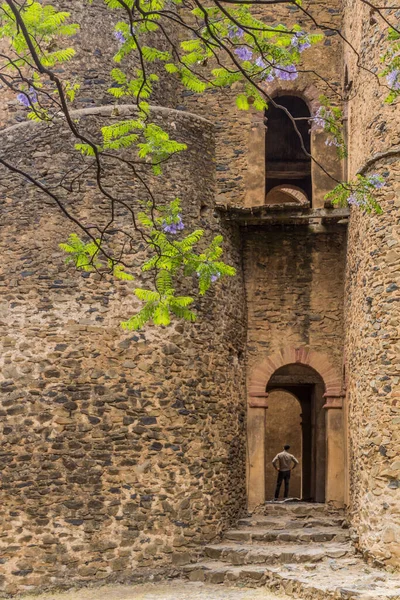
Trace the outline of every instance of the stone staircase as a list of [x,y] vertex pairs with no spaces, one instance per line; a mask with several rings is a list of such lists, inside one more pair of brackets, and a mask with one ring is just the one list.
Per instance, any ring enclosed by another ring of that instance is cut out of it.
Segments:
[[367,600],[391,600],[400,599],[400,576],[367,565],[356,553],[351,543],[349,533],[343,514],[339,511],[330,510],[323,504],[293,503],[267,503],[262,514],[257,514],[239,521],[236,529],[226,532],[221,542],[205,546],[201,562],[184,566],[183,570],[186,577],[192,581],[256,587],[261,586],[305,600],[324,600],[328,598]]

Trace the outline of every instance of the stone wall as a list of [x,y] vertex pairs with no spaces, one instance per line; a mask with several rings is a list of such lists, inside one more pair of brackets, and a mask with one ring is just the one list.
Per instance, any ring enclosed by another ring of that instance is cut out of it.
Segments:
[[[110,75],[112,68],[120,68],[132,77],[139,64],[137,53],[133,53],[117,64],[113,59],[120,46],[114,35],[114,25],[123,18],[123,11],[109,9],[103,0],[89,4],[84,0],[45,0],[45,4],[51,4],[58,10],[70,13],[69,23],[76,23],[80,25],[77,35],[56,40],[55,43],[65,47],[72,47],[75,51],[75,55],[70,61],[57,65],[54,69],[56,74],[61,80],[79,84],[80,88],[77,92],[72,108],[77,109],[114,104],[116,99],[107,91],[114,83]],[[177,84],[166,72],[162,63],[156,61],[152,66],[152,72],[157,73],[160,79],[155,84],[151,100],[153,104],[175,108],[177,101]],[[0,84],[0,126],[4,127],[12,123],[25,121],[27,110],[16,100],[17,93]],[[165,40],[156,39],[153,34],[143,39],[142,43],[152,44],[161,49],[165,49]],[[171,40],[175,40],[176,35],[170,22],[164,25]],[[6,55],[10,54],[6,40],[0,40],[0,46]],[[132,97],[118,99],[118,104],[131,103]],[[44,79],[45,85],[44,90],[52,93],[54,88]]]
[[251,373],[255,366],[264,358],[272,355],[287,347],[307,347],[330,358],[331,366],[341,368],[343,340],[343,286],[346,244],[346,229],[340,225],[320,231],[314,231],[307,226],[308,225],[248,227],[244,235],[245,282],[248,307],[248,372]]
[[[141,332],[123,332],[118,324],[138,308],[131,290],[142,282],[117,282],[91,274],[80,274],[67,265],[58,245],[74,228],[47,198],[37,193],[30,183],[1,169],[2,254],[0,415],[1,503],[3,516],[0,527],[1,570],[0,590],[5,593],[107,580],[131,580],[186,562],[197,544],[212,537],[236,518],[245,507],[244,375],[245,319],[238,236],[236,228],[221,224],[212,207],[215,186],[213,126],[207,121],[186,113],[156,109],[153,118],[189,146],[188,151],[168,164],[160,186],[154,190],[166,200],[178,195],[182,198],[184,224],[207,227],[211,235],[221,231],[226,239],[226,260],[238,267],[238,276],[222,284],[196,304],[200,319],[194,324],[175,323],[168,329],[149,328]],[[13,127],[2,133],[2,147],[9,159],[47,183],[55,183],[74,163],[71,157],[72,138],[60,125],[43,126],[30,123]],[[103,221],[102,204],[89,172],[79,193],[62,195],[69,209],[87,220]],[[108,174],[106,184],[126,198],[139,196],[131,175],[118,169]],[[111,109],[103,108],[74,113],[83,127],[94,128],[111,116]],[[118,218],[127,221],[123,211]],[[130,106],[122,112],[132,114]]]
[[[318,487],[307,485],[306,496],[329,501],[336,499],[332,493],[330,453],[321,453],[321,443],[325,445],[325,414],[323,393],[340,395],[342,387],[341,377],[343,354],[343,290],[346,244],[346,228],[341,225],[312,228],[308,225],[281,225],[248,226],[244,233],[244,267],[248,317],[247,366],[248,418],[247,426],[249,442],[248,477],[249,481],[249,505],[254,508],[264,501],[266,492],[264,479],[265,467],[273,458],[268,437],[269,415],[269,397],[265,398],[268,385],[279,368],[297,363],[307,365],[322,378],[324,390],[318,385],[314,388],[317,393],[313,398],[308,396],[302,408],[315,411],[314,428],[308,440],[316,452],[308,455],[307,477],[314,470],[319,481]],[[288,434],[285,424],[281,422],[273,437],[283,445]],[[310,383],[307,367],[292,380],[292,385]],[[299,398],[300,389],[290,389]],[[305,416],[305,423],[310,422]]]
[[[379,195],[385,213],[381,216],[364,214],[358,209],[353,209],[350,223],[346,294],[346,358],[347,390],[346,407],[348,422],[349,511],[354,531],[363,552],[387,564],[400,566],[400,406],[399,321],[398,316],[400,259],[399,242],[399,211],[400,169],[397,155],[385,157],[371,164],[365,174],[379,173],[387,178],[387,183]],[[374,154],[392,149],[398,144],[400,130],[398,107],[383,104],[389,89],[378,85],[376,75],[357,69],[355,54],[345,45],[345,58],[351,97],[348,108],[349,124],[349,177],[353,176]],[[385,47],[385,26],[377,14],[370,14],[369,9],[361,2],[349,0],[346,5],[345,33],[361,56],[364,64],[378,66]]]
[[[235,96],[240,90],[236,87],[233,91],[225,90],[211,89],[200,95],[186,90],[182,91],[182,101],[177,106],[194,112],[215,122],[216,139],[217,201],[226,205],[262,205],[265,201],[265,137],[268,133],[265,126],[263,113],[254,110],[244,111],[238,110],[235,103]],[[334,29],[340,27],[341,17],[341,2],[336,1],[328,3],[317,0],[312,0],[307,7],[317,21],[333,29],[327,32],[324,41],[302,54],[303,61],[299,68],[299,78],[292,82],[276,80],[262,85],[268,97],[293,93],[306,101],[312,114],[316,112],[319,106],[319,98],[322,93],[338,101],[342,84],[341,41]],[[271,10],[264,6],[254,8],[254,14],[268,25],[299,23],[306,30],[316,31],[314,24],[296,5],[274,5]],[[313,156],[334,175],[341,179],[341,166],[336,157],[335,148],[325,146],[326,136],[324,134],[313,129],[311,141]],[[323,195],[333,188],[331,181],[314,162],[312,176],[313,182],[314,206],[323,206]],[[324,79],[330,82],[331,87],[327,86]],[[314,65],[320,65],[321,69],[316,69]],[[226,56],[222,62],[227,63]],[[209,72],[209,65],[205,74]]]

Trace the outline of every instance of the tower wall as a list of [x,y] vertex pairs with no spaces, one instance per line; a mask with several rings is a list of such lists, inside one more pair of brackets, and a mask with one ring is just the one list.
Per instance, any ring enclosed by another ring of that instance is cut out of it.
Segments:
[[[239,515],[245,504],[244,373],[245,317],[237,230],[222,224],[212,210],[215,186],[213,125],[189,113],[154,108],[154,119],[177,139],[188,143],[188,150],[167,164],[161,183],[154,182],[153,191],[165,201],[181,196],[184,225],[208,228],[208,237],[222,232],[226,240],[226,260],[238,268],[238,276],[220,284],[196,304],[200,319],[194,324],[175,322],[170,328],[148,328],[141,332],[123,332],[118,324],[139,308],[131,291],[150,281],[119,282],[94,274],[78,274],[57,246],[75,228],[48,199],[25,180],[1,168],[2,237],[1,312],[0,450],[2,459],[0,544],[2,560],[0,588],[5,593],[107,580],[124,581],[186,562],[197,544],[213,537]],[[25,123],[2,132],[2,149],[10,161],[53,186],[74,165],[73,139],[60,124],[45,125]],[[81,190],[69,195],[56,188],[70,210],[88,223],[108,218],[89,171]],[[125,198],[141,197],[130,173],[118,168],[107,177],[107,186]],[[111,107],[74,112],[82,127],[95,130],[111,117]],[[119,211],[116,222],[127,223],[128,215]],[[132,107],[120,108],[121,115],[133,115]],[[141,246],[138,240],[136,261],[141,258]]]
[[306,225],[249,227],[244,232],[245,277],[248,308],[248,370],[250,374],[263,357],[271,356],[288,347],[310,347],[313,351],[329,356],[332,366],[340,371],[343,343],[343,289],[346,243],[346,228],[340,225],[320,231],[313,231]]
[[[72,109],[80,109],[115,104],[115,98],[107,91],[114,83],[110,74],[113,68],[120,68],[132,77],[139,65],[138,54],[134,52],[117,64],[113,58],[120,48],[114,34],[114,26],[125,17],[122,10],[110,10],[103,0],[89,4],[84,0],[46,0],[42,3],[50,4],[60,11],[64,11],[70,14],[67,23],[79,24],[79,29],[74,36],[56,39],[57,49],[61,47],[73,47],[76,53],[72,60],[57,65],[54,69],[55,74],[64,82],[77,83],[81,86],[76,94]],[[176,108],[178,87],[173,79],[166,73],[163,63],[154,63],[151,71],[159,76],[159,81],[155,82],[151,100],[152,104]],[[17,100],[17,93],[0,82],[0,127],[4,128],[13,123],[26,121],[26,111]],[[163,49],[159,39],[152,34],[146,37],[146,44],[150,45],[154,42],[158,48]],[[170,39],[176,41],[176,32],[170,21],[165,27]],[[7,40],[0,40],[0,47],[7,57],[9,53]],[[118,99],[118,104],[130,103],[132,99],[130,97]],[[44,91],[52,92],[54,88],[45,81]]]
[[[350,95],[348,116],[349,146],[349,177],[353,178],[357,171],[364,168],[364,175],[378,173],[387,177],[387,182],[379,195],[384,214],[379,216],[362,213],[358,208],[352,210],[350,223],[346,291],[346,353],[348,436],[348,496],[350,517],[359,546],[364,553],[388,564],[400,566],[400,431],[399,301],[400,246],[398,225],[400,206],[400,172],[398,152],[367,164],[374,155],[393,149],[398,142],[400,130],[397,107],[383,104],[388,92],[388,87],[378,85],[378,77],[357,68],[357,56],[345,45],[345,63]],[[361,2],[347,0],[346,5],[345,34],[362,58],[363,64],[378,65],[385,48],[384,24],[377,14],[371,14],[367,6]]]
[[[179,106],[203,116],[215,123],[216,145],[217,201],[224,204],[247,206],[263,205],[265,201],[265,145],[268,141],[268,129],[263,112],[251,108],[247,112],[236,108],[235,97],[242,89],[235,87],[231,90],[211,88],[201,95],[187,90],[183,90]],[[306,102],[312,115],[320,107],[319,96],[325,95],[340,104],[342,80],[342,43],[340,37],[334,30],[340,28],[342,13],[341,1],[323,3],[312,0],[307,7],[317,22],[333,28],[322,41],[303,53],[298,78],[293,81],[276,80],[270,83],[263,83],[259,86],[272,98],[281,95],[297,95]],[[253,13],[269,27],[283,23],[288,27],[296,23],[308,31],[318,31],[309,17],[298,6],[277,4],[270,9],[266,6],[254,6]],[[313,155],[326,169],[340,180],[342,176],[340,161],[336,159],[336,149],[325,145],[326,136],[313,128],[311,142]],[[314,206],[322,207],[324,194],[332,189],[335,184],[314,162],[313,175]],[[228,64],[229,58],[223,55],[223,64]],[[205,73],[209,72],[209,64]]]

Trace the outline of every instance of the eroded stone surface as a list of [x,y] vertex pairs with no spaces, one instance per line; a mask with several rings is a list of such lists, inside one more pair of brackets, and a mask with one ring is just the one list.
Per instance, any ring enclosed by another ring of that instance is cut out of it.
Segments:
[[[328,509],[323,506],[278,503],[265,506],[266,517],[253,516],[239,521],[238,529],[227,533],[220,544],[209,545],[204,548],[204,559],[199,563],[186,565],[183,569],[191,581],[230,583],[234,582],[238,585],[263,586],[304,599],[344,598],[366,600],[394,600],[400,598],[400,582],[397,575],[368,565],[357,554],[349,539],[349,534],[342,514]],[[267,541],[265,531],[268,527],[268,518],[274,542]],[[294,538],[289,545],[284,537],[289,529]],[[338,542],[336,535],[343,536],[342,542]],[[325,541],[318,539],[320,535],[325,535]],[[245,542],[240,539],[241,534],[246,537]],[[326,534],[332,531],[332,540]],[[340,521],[342,526],[339,530],[337,526]],[[310,531],[314,541],[310,541]]]
[[[159,583],[136,586],[105,586],[100,588],[73,590],[66,593],[57,593],[29,596],[34,600],[186,600],[190,599],[197,600],[290,600],[287,596],[277,595],[265,589],[240,589],[228,586],[224,587],[213,585],[176,580],[168,583]],[[15,600],[22,600],[17,596]]]

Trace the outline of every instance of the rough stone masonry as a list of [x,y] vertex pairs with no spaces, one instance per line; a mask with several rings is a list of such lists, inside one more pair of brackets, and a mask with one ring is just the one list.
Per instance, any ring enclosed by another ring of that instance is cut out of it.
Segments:
[[[118,326],[136,308],[131,284],[80,274],[66,265],[57,245],[71,233],[71,225],[26,182],[0,169],[1,250],[0,343],[0,464],[1,468],[0,591],[6,594],[99,582],[127,581],[164,573],[196,559],[198,546],[217,537],[246,511],[248,448],[259,440],[246,439],[246,422],[256,410],[262,421],[268,418],[267,399],[248,396],[253,374],[263,364],[268,374],[290,362],[315,360],[313,367],[326,382],[331,378],[340,389],[327,400],[327,423],[339,422],[326,447],[346,445],[343,470],[346,480],[343,496],[355,539],[364,555],[396,569],[400,564],[400,503],[399,218],[399,158],[384,156],[366,171],[387,174],[389,183],[381,193],[384,216],[364,215],[352,208],[347,240],[346,223],[316,223],[310,211],[296,212],[290,223],[285,211],[272,209],[264,222],[239,211],[265,204],[265,130],[262,114],[238,112],[229,94],[214,91],[198,96],[169,83],[157,88],[152,114],[179,140],[188,143],[188,151],[168,164],[163,185],[155,190],[165,198],[182,197],[185,222],[225,236],[226,260],[237,268],[237,275],[199,303],[200,318],[196,324],[175,323],[171,328],[126,334]],[[383,90],[363,71],[335,31],[340,26],[360,52],[378,64],[383,45],[382,31],[361,1],[328,2],[311,1],[315,16],[332,27],[322,45],[304,56],[307,73],[279,88],[272,83],[267,90],[270,95],[298,95],[314,111],[321,93],[333,94],[311,68],[314,64],[329,77],[335,90],[342,90],[345,76],[357,92],[347,101],[349,157],[347,168],[350,178],[377,153],[399,144],[399,121],[393,107],[382,107]],[[111,117],[107,61],[115,50],[103,9],[73,1],[74,18],[82,24],[76,59],[68,67],[84,81],[76,102],[76,117],[93,131]],[[73,139],[59,122],[48,126],[28,123],[15,98],[5,93],[1,99],[1,152],[51,185],[64,174],[73,158]],[[88,221],[100,206],[91,177],[73,198],[67,198]],[[325,144],[324,135],[311,130],[312,151],[341,176],[344,167]],[[323,196],[331,184],[312,166],[313,208],[323,210]],[[256,8],[267,24],[286,19],[287,8]],[[131,196],[138,192],[127,173],[120,171],[111,183]],[[297,6],[290,6],[291,19],[306,26],[306,19]],[[124,114],[134,114],[129,105],[119,109]],[[232,209],[243,215],[233,219]],[[266,374],[262,395],[270,378]]]

